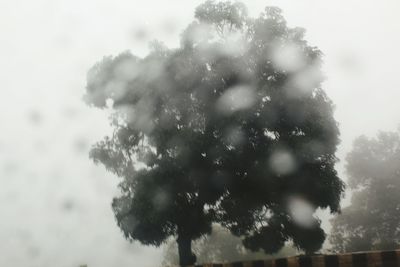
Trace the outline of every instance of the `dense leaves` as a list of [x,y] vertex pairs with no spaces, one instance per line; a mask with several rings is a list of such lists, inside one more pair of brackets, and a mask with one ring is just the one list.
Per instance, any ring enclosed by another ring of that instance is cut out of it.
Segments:
[[308,45],[304,38],[304,29],[288,28],[279,8],[268,7],[257,19],[248,18],[245,5],[238,3],[208,1],[196,8],[195,19],[182,34],[180,48],[169,49],[156,42],[147,58],[139,58],[127,52],[115,57],[106,57],[89,71],[85,98],[88,104],[113,111],[111,119],[114,130],[112,137],[107,137],[92,148],[91,157],[122,178],[120,185],[122,195],[113,200],[113,208],[120,227],[129,240],[138,240],[144,244],[159,245],[170,236],[177,236],[183,264],[193,263],[194,257],[190,256],[190,241],[210,233],[212,222],[218,222],[236,235],[246,237],[244,244],[254,250],[263,249],[268,253],[277,252],[289,239],[299,248],[308,252],[320,249],[325,236],[320,227],[320,221],[310,212],[307,225],[301,225],[289,211],[290,199],[295,197],[310,205],[314,212],[316,208],[330,208],[332,212],[338,211],[343,185],[334,168],[336,161],[335,153],[338,142],[338,128],[333,116],[332,104],[320,86],[323,79],[320,69],[322,53],[316,48]]
[[396,249],[400,244],[400,132],[382,132],[375,138],[369,138],[362,136],[355,140],[352,152],[350,152],[347,158],[347,171],[349,175],[349,185],[354,191],[352,198],[351,205],[343,209],[342,214],[332,220],[333,226],[332,233],[330,240],[335,251],[350,251],[383,250]]
[[[193,250],[197,257],[198,263],[219,263],[230,262],[249,261],[257,259],[263,259],[282,258],[297,255],[298,251],[289,245],[284,246],[279,252],[272,255],[269,255],[260,250],[255,252],[249,250],[244,247],[242,243],[242,239],[233,235],[226,229],[218,225],[213,225],[213,229],[211,234],[203,237],[193,242]],[[163,257],[162,266],[176,266],[179,264],[179,260],[176,243],[172,240],[169,240],[166,245],[164,250]]]

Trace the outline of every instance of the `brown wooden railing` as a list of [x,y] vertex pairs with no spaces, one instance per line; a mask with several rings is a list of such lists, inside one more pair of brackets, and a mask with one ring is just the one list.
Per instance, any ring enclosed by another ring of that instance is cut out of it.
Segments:
[[395,250],[391,251],[377,251],[361,252],[326,255],[302,256],[298,256],[269,260],[258,260],[246,262],[220,263],[192,265],[186,267],[400,267],[400,250]]

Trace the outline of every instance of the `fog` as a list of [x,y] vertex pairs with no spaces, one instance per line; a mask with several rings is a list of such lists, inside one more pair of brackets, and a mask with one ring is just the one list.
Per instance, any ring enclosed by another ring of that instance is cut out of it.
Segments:
[[[163,249],[132,244],[125,240],[115,221],[111,206],[112,197],[116,195],[118,179],[90,160],[88,154],[91,145],[111,131],[105,112],[89,108],[82,100],[86,84],[86,75],[91,66],[106,55],[116,55],[126,50],[143,57],[149,50],[149,42],[157,38],[169,47],[178,47],[180,33],[192,20],[195,7],[203,1],[170,0],[126,1],[88,0],[84,1],[38,0],[0,0],[0,90],[2,97],[0,108],[0,213],[0,266],[78,266],[83,263],[92,266],[159,266]],[[324,52],[323,74],[328,78],[322,86],[335,105],[335,118],[339,123],[341,143],[337,155],[341,161],[336,167],[345,182],[344,159],[356,137],[362,134],[373,136],[380,130],[389,131],[398,129],[400,122],[400,79],[397,73],[400,68],[400,18],[400,3],[396,0],[375,1],[345,0],[272,0],[268,1],[244,0],[252,16],[258,15],[267,4],[281,7],[289,25],[303,27],[307,30],[306,39]],[[226,114],[252,105],[254,98],[250,87],[235,87],[226,92],[219,100],[221,112]],[[281,151],[269,160],[277,172],[286,173],[296,168],[288,151]],[[293,199],[289,204],[299,222],[306,225],[310,222],[302,214],[309,213],[310,207],[303,200]],[[281,66],[293,68],[285,59],[296,57],[295,48],[287,47],[276,59]],[[241,132],[234,128],[226,136],[233,143],[240,142]],[[329,231],[328,213],[324,211],[321,215],[325,229]],[[350,191],[341,204],[345,206],[349,201]],[[236,46],[227,50],[235,52]]]

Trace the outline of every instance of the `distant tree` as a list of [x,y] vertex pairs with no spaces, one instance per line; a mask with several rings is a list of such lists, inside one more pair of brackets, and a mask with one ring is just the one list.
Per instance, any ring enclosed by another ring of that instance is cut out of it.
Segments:
[[193,264],[196,260],[191,248],[191,242],[211,232],[212,223],[219,223],[237,236],[244,236],[244,246],[255,251],[262,249],[268,253],[278,252],[288,239],[300,249],[310,252],[320,249],[325,237],[319,220],[310,212],[300,218],[293,210],[292,200],[300,199],[313,208],[330,208],[332,212],[338,211],[343,185],[334,168],[336,161],[335,153],[338,142],[338,127],[333,117],[332,104],[320,86],[323,78],[320,72],[321,53],[317,48],[309,46],[304,39],[304,29],[288,28],[279,8],[268,7],[257,19],[248,18],[245,5],[238,3],[208,1],[196,8],[195,19],[182,34],[180,48],[169,49],[158,42],[153,43],[152,51],[143,59],[126,52],[116,57],[106,57],[89,70],[85,98],[89,105],[112,111],[111,122],[115,132],[93,147],[89,156],[97,163],[101,163],[110,171],[122,178],[120,183],[121,195],[113,200],[112,206],[119,226],[128,240],[139,240],[142,244],[159,246],[170,236],[176,237],[181,265]]
[[[216,262],[220,263],[227,262],[245,261],[259,259],[282,258],[297,255],[298,251],[294,248],[288,245],[283,247],[279,252],[273,255],[269,255],[263,252],[264,251],[253,252],[247,249],[243,246],[242,239],[231,234],[229,230],[218,225],[213,225],[212,233],[208,236],[203,237],[193,242],[193,250],[197,257],[198,262],[203,263],[209,263]],[[176,243],[171,241],[166,244],[164,251],[162,266],[177,266],[179,263],[179,258]]]
[[396,132],[380,132],[376,138],[369,138],[362,136],[356,139],[353,146],[353,150],[347,155],[347,171],[349,178],[348,184],[350,188],[354,190],[351,201],[351,205],[343,209],[342,213],[336,217],[331,221],[333,225],[330,241],[334,250],[339,252],[350,251],[381,250],[397,249],[400,244],[400,131]]

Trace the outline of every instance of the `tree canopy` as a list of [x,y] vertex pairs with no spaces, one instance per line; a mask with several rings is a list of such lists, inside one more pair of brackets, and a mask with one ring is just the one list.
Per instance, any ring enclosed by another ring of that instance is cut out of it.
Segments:
[[[300,249],[309,252],[319,250],[326,236],[314,214],[316,208],[329,208],[333,212],[337,212],[344,187],[334,168],[337,159],[335,155],[339,132],[333,116],[333,105],[321,87],[323,76],[320,70],[321,52],[306,42],[303,29],[288,27],[280,9],[268,6],[256,19],[248,17],[246,7],[241,3],[206,1],[195,10],[195,19],[182,33],[180,47],[171,49],[158,42],[154,43],[148,56],[140,58],[128,52],[112,57],[106,57],[91,68],[88,74],[85,99],[88,104],[103,109],[112,110],[111,123],[115,132],[92,147],[90,157],[121,178],[121,195],[113,199],[112,205],[118,224],[127,239],[139,241],[143,244],[159,246],[170,236],[177,237],[181,265],[189,265],[197,260],[191,249],[191,241],[210,234],[212,223],[219,223],[235,235],[243,237],[246,248],[273,253],[279,251],[288,239]],[[299,214],[297,207],[306,212]]]
[[347,171],[349,178],[349,187],[354,190],[351,201],[351,205],[343,209],[342,214],[334,218],[332,221],[333,226],[330,238],[334,250],[341,252],[348,251],[384,250],[395,249],[400,245],[400,131],[396,132],[380,132],[376,138],[369,138],[362,136],[356,139],[353,146],[353,150],[347,155]]
[[[279,252],[270,255],[260,250],[260,251],[253,252],[247,249],[243,246],[242,239],[231,234],[229,230],[218,225],[213,225],[211,234],[203,237],[193,242],[193,252],[197,255],[197,260],[200,264],[209,263],[224,263],[229,262],[250,261],[256,259],[267,259],[288,257],[297,255],[299,252],[289,244],[285,245]],[[173,239],[167,242],[167,243],[164,249],[162,265],[160,266],[175,266],[179,265],[179,258],[176,244]]]

